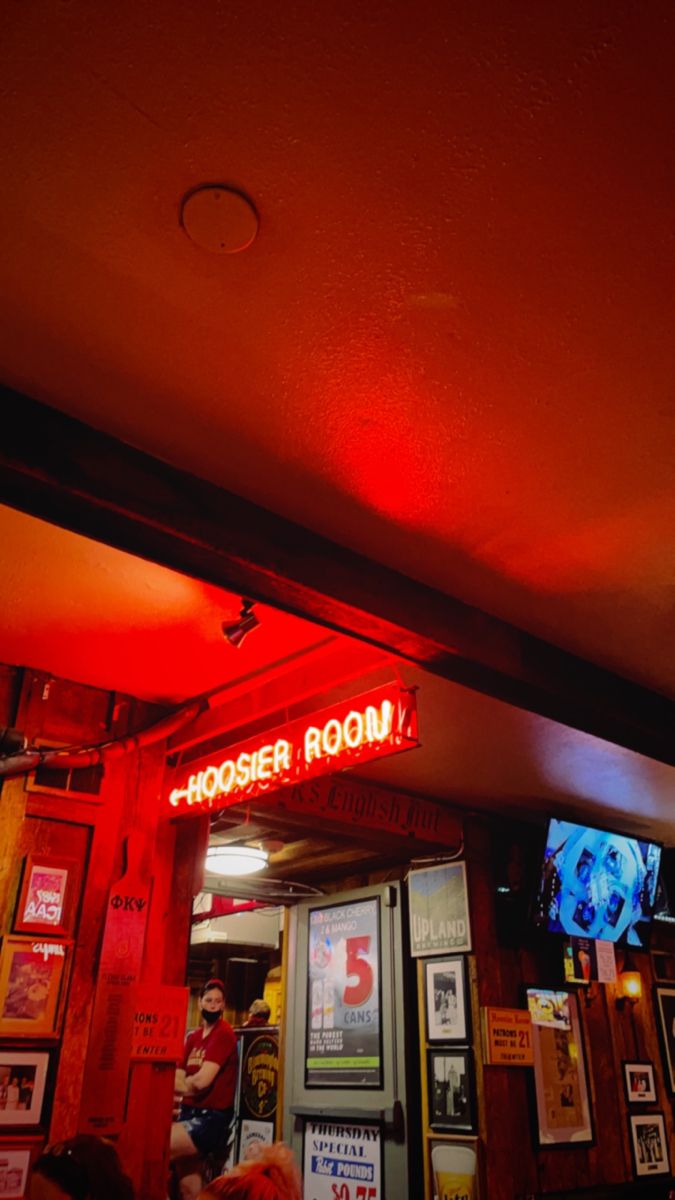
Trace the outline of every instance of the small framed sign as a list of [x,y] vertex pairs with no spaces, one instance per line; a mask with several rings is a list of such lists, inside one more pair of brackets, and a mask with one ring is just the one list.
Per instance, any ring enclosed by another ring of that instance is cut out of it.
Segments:
[[75,860],[63,859],[30,854],[25,861],[13,929],[17,933],[27,933],[46,934],[52,937],[67,936],[71,935],[76,894],[76,883],[80,873],[80,866]]
[[8,936],[3,939],[0,957],[0,1037],[48,1037],[58,1034],[59,1002],[68,949],[66,943],[43,939]]
[[429,1115],[429,1123],[432,1129],[470,1132],[475,1129],[475,1109],[471,1051],[466,1048],[439,1048],[428,1051]]
[[3,1143],[0,1147],[0,1194],[4,1200],[21,1200],[26,1194],[30,1161],[30,1150],[17,1146],[7,1145]]
[[460,955],[441,959],[428,960],[425,964],[425,983],[427,1018],[427,1038],[429,1042],[467,1042],[469,1030],[469,1007],[464,959]]
[[643,1114],[630,1114],[629,1122],[634,1171],[635,1177],[643,1177],[653,1175],[670,1175],[669,1151],[663,1112],[651,1112]]
[[623,1065],[626,1096],[627,1103],[631,1105],[642,1103],[653,1103],[657,1100],[653,1064],[649,1061],[624,1061]]
[[0,1130],[21,1127],[23,1133],[29,1128],[36,1129],[40,1127],[50,1053],[43,1051],[34,1051],[3,1049],[0,1053]]

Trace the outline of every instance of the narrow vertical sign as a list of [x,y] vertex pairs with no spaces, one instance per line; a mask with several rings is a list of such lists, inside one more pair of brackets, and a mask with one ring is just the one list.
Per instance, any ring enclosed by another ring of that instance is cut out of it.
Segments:
[[135,991],[142,964],[150,884],[141,879],[137,862],[131,856],[136,847],[129,837],[127,845],[128,869],[112,888],[109,896],[85,1069],[78,1127],[79,1132],[106,1134],[118,1132],[123,1124],[135,1009]]

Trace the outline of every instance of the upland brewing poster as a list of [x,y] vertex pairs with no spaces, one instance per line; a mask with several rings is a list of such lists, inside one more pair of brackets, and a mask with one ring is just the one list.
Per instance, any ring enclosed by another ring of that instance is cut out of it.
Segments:
[[423,869],[411,871],[408,876],[410,911],[410,929],[411,953],[413,957],[445,954],[449,952],[462,953],[471,951],[471,941],[465,863],[461,861]]

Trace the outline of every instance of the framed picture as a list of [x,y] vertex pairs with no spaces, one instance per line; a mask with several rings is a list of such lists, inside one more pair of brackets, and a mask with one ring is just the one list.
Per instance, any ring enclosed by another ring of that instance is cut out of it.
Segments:
[[536,988],[527,988],[527,1002],[532,1021],[532,1035],[538,1142],[540,1147],[591,1144],[594,1138],[586,1067],[577,1000],[575,995],[564,991]]
[[425,964],[425,986],[427,1017],[427,1037],[429,1042],[467,1042],[469,1038],[469,1010],[464,959],[460,956],[429,960]]
[[659,1112],[652,1112],[643,1114],[631,1114],[629,1118],[630,1137],[635,1177],[655,1175],[670,1175],[670,1166],[668,1152],[668,1144],[663,1113]]
[[48,1037],[58,1034],[59,1001],[68,947],[64,942],[7,936],[3,939],[0,957],[0,1037]]
[[446,1129],[473,1132],[475,1128],[475,1109],[471,1050],[447,1048],[428,1050],[429,1123],[432,1129]]
[[657,1102],[653,1064],[649,1061],[623,1061],[623,1067],[627,1104],[650,1103]]
[[30,1151],[26,1149],[4,1145],[0,1145],[0,1194],[4,1200],[21,1200],[26,1194],[30,1161]]
[[466,871],[466,864],[462,861],[410,871],[408,875],[411,956],[416,957],[471,951],[471,939]]
[[29,855],[25,862],[13,929],[17,933],[42,933],[53,937],[68,936],[72,930],[72,919],[76,894],[76,881],[80,873],[79,864],[74,860],[52,858],[38,855]]
[[664,1059],[666,1081],[671,1094],[675,1094],[675,987],[661,986],[657,985],[654,989],[661,1045]]
[[378,895],[343,904],[310,909],[307,970],[307,1003],[305,1037],[305,1086],[312,1087],[364,1089],[382,1087],[382,1053],[380,899]]
[[441,1141],[429,1140],[429,1171],[431,1179],[431,1193],[435,1200],[453,1200],[458,1196],[479,1200],[481,1193],[481,1172],[479,1158],[480,1145],[477,1138],[465,1140],[456,1139]]
[[0,1054],[0,1130],[11,1127],[40,1127],[49,1059],[49,1053],[45,1051],[31,1051],[8,1049],[1,1049]]

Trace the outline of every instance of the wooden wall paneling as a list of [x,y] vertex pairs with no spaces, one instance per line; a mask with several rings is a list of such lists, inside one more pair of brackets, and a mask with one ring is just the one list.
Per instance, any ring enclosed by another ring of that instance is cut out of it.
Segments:
[[[18,849],[26,806],[26,796],[23,779],[18,778],[13,780],[5,780],[0,787],[0,799],[2,806],[2,819],[0,823],[0,932],[8,931],[17,884],[16,865],[19,856]],[[18,699],[14,690],[17,681],[8,682],[7,668],[3,668],[4,694],[5,713],[7,722],[15,721],[17,727],[29,737],[31,713],[27,698],[26,677],[21,672],[21,688]]]
[[[536,1170],[531,1138],[526,1137],[530,1124],[527,1070],[492,1066],[483,1069],[479,1011],[484,1005],[521,1007],[523,1003],[522,982],[517,953],[500,946],[497,940],[495,918],[492,840],[494,835],[489,823],[481,818],[470,817],[464,823],[473,948],[476,962],[478,1011],[477,1023],[473,1026],[477,1063],[477,1083],[480,1074],[482,1095],[480,1132],[483,1139],[487,1192],[491,1200],[511,1200],[515,1192],[527,1193],[536,1191]],[[513,1156],[516,1145],[519,1153]]]
[[23,673],[21,668],[0,664],[0,725],[14,727],[16,714],[19,702]]
[[107,764],[101,796],[103,801],[101,805],[91,806],[92,838],[88,872],[84,890],[68,999],[50,1135],[54,1141],[72,1136],[76,1133],[83,1083],[83,1065],[86,1059],[98,966],[107,900],[112,879],[121,866],[120,831],[122,799],[131,765],[129,757]]
[[191,818],[170,822],[175,832],[175,844],[171,882],[169,917],[171,936],[167,939],[164,949],[163,978],[165,982],[181,985],[185,983],[191,925],[192,902],[196,892],[195,863],[200,854],[204,853],[209,827],[209,816],[205,814]]
[[424,1200],[433,1200],[433,1193],[430,1162],[430,1149],[429,1144],[431,1133],[429,1125],[428,1082],[426,1028],[425,967],[424,959],[418,958],[416,963],[418,1004],[418,1031],[420,1062],[421,1100],[421,1116],[423,1151],[424,1189]]
[[[144,844],[142,854],[143,874],[153,879],[141,977],[144,983],[163,984],[164,945],[173,937],[169,918],[172,856],[166,852],[173,850],[173,830],[159,819],[165,760],[165,746],[163,742],[143,750],[136,758],[134,777],[125,811],[125,825],[141,835]],[[168,1145],[173,1103],[174,1065],[136,1062],[131,1065],[125,1125],[119,1139],[119,1149],[127,1170],[144,1200],[161,1200],[165,1197],[168,1168]]]
[[77,744],[102,741],[110,733],[114,704],[114,693],[54,677],[45,672],[31,670],[26,672],[24,687],[26,710],[25,725],[20,726],[33,741],[53,739],[55,744]]
[[0,932],[4,933],[9,931],[18,883],[18,864],[21,857],[19,848],[26,804],[26,796],[22,779],[6,780],[1,791],[2,817],[0,824]]

